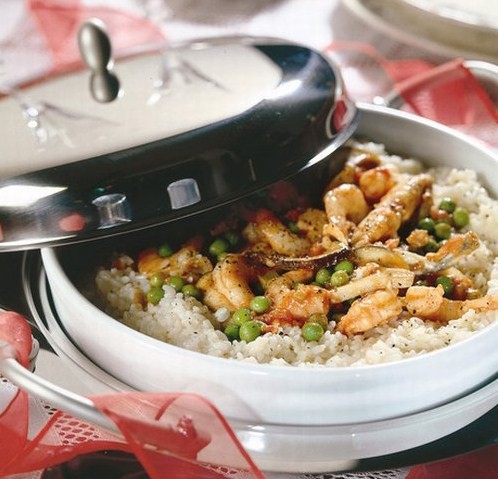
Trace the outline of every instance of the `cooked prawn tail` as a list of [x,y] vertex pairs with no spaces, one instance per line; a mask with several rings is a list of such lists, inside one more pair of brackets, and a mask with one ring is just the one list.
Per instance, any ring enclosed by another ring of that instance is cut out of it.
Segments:
[[470,231],[464,234],[459,234],[455,235],[445,242],[437,252],[433,253],[429,253],[425,256],[429,262],[426,268],[431,268],[435,271],[447,268],[448,267],[460,259],[460,258],[469,254],[476,250],[480,246],[480,241],[478,236],[474,231]]
[[427,174],[419,174],[405,181],[401,181],[394,186],[384,195],[380,201],[359,224],[353,233],[352,238],[352,243],[357,246],[362,246],[395,237],[399,229],[403,223],[409,220],[420,203],[425,190],[431,186],[433,181],[432,177]]
[[413,286],[407,290],[405,298],[405,307],[411,314],[422,319],[443,322],[447,322],[459,318],[468,311],[473,310],[477,312],[484,312],[498,309],[498,296],[488,295],[479,298],[468,300],[451,300],[444,297],[444,289],[440,284],[437,287],[423,286]]
[[335,188],[326,192],[323,199],[326,213],[330,223],[324,226],[323,233],[343,243],[348,243],[348,238],[350,233],[353,229],[368,213],[370,208],[362,192],[359,187],[353,184],[343,184]]
[[404,289],[412,286],[415,278],[415,274],[407,269],[399,268],[382,268],[377,272],[372,274],[358,279],[354,279],[345,285],[329,290],[330,299],[332,303],[338,303],[352,299],[372,292],[377,290],[381,290],[390,287],[397,289]]
[[390,288],[389,289],[379,290],[371,293],[353,302],[348,312],[341,319],[337,327],[338,331],[349,336],[367,331],[373,328],[387,323],[401,314],[403,308],[401,300],[398,296],[398,290]]

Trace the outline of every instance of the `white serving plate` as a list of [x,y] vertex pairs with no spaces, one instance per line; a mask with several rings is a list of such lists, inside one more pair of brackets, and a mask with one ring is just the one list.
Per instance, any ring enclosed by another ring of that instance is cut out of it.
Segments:
[[474,2],[466,2],[465,9],[459,9],[458,2],[450,0],[440,0],[436,2],[429,0],[343,0],[346,7],[370,26],[402,42],[422,49],[435,54],[451,58],[460,57],[485,60],[498,62],[498,15],[495,11],[491,11],[485,16],[480,5],[473,5]]
[[[139,390],[189,392],[201,394],[214,403],[226,417],[234,421],[287,426],[360,426],[370,422],[386,421],[431,410],[466,395],[487,383],[498,372],[498,322],[459,344],[411,359],[376,366],[322,369],[318,368],[298,368],[251,364],[211,357],[169,345],[139,333],[112,319],[89,302],[71,282],[58,259],[57,249],[42,249],[43,264],[52,290],[55,308],[63,326],[72,340],[92,362],[115,378]],[[496,155],[479,143],[447,128],[408,114],[385,108],[360,104],[361,116],[359,133],[387,145],[388,151],[419,158],[432,165],[442,162],[458,167],[471,167],[478,171],[484,185],[497,197],[498,192],[496,178],[498,163]],[[487,361],[468,361],[477,355]]]

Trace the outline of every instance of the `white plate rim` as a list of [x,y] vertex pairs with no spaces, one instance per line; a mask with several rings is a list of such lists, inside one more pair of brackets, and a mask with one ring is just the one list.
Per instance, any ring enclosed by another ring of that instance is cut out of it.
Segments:
[[438,56],[453,58],[463,57],[471,59],[475,59],[496,62],[497,58],[471,49],[467,50],[440,43],[425,36],[419,36],[414,32],[395,26],[381,15],[377,13],[374,9],[370,8],[368,0],[341,0],[349,11],[376,30],[386,34],[391,37],[408,45],[416,47]]

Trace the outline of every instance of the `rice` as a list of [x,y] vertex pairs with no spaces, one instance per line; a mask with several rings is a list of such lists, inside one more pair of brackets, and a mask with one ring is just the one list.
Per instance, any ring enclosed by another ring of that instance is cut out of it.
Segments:
[[[229,311],[223,308],[214,313],[194,298],[184,296],[169,286],[163,286],[165,294],[157,305],[149,304],[145,305],[136,298],[146,295],[150,288],[147,278],[133,269],[131,258],[122,255],[120,268],[99,269],[96,276],[96,286],[105,311],[124,324],[147,335],[176,346],[218,357],[256,363],[305,367],[339,367],[377,364],[402,360],[453,345],[470,337],[496,321],[498,315],[496,311],[477,313],[471,310],[458,319],[442,324],[407,316],[393,320],[388,324],[374,328],[362,334],[349,337],[333,329],[335,324],[332,320],[328,329],[319,341],[305,341],[298,326],[280,326],[277,332],[268,332],[249,343],[243,340],[231,342],[219,327],[229,319]],[[460,260],[458,267],[473,280],[476,287],[483,293],[498,296],[498,201],[491,198],[479,183],[475,172],[468,170],[457,170],[444,167],[428,170],[437,179],[433,189],[435,203],[445,197],[451,197],[458,205],[468,209],[471,223],[464,229],[475,231],[481,240],[481,245],[476,251]],[[398,171],[413,174],[423,171],[423,166],[419,161],[386,154],[383,144],[365,143],[360,146],[377,154],[385,165]]]

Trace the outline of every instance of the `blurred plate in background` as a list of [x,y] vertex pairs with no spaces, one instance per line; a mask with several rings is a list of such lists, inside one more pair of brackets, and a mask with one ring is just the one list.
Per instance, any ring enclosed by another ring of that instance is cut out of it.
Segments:
[[464,25],[471,26],[483,30],[487,28],[497,31],[498,25],[498,5],[495,0],[400,0],[402,2],[424,11],[428,14],[452,21]]
[[485,60],[498,62],[498,4],[493,0],[474,0],[470,2],[466,0],[343,0],[344,4],[355,14],[371,26],[400,41],[423,49],[432,53],[448,57],[460,57]]

